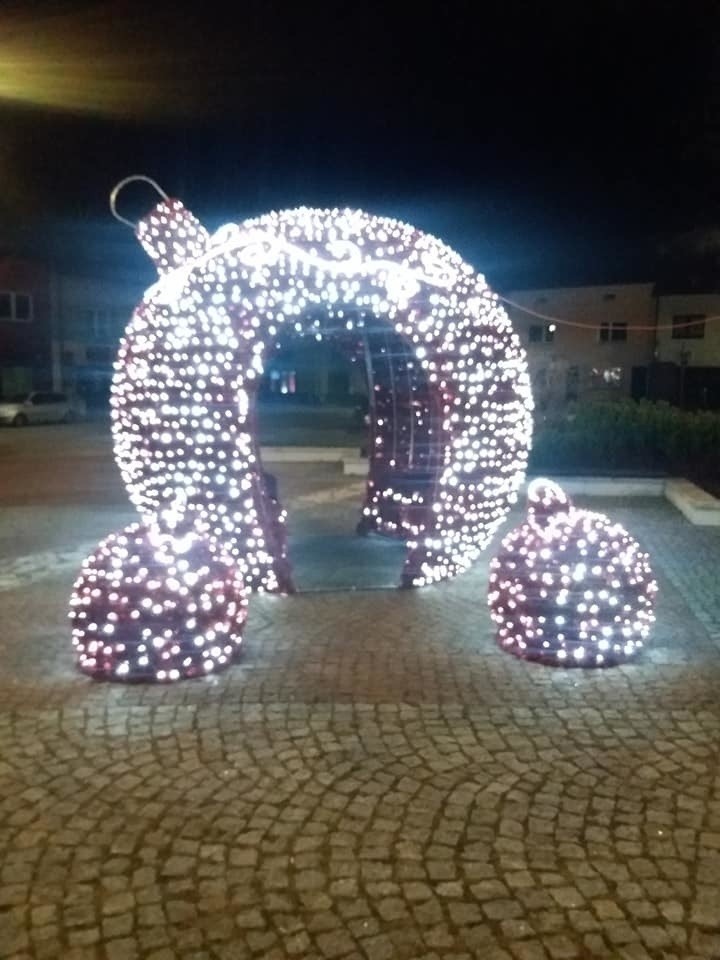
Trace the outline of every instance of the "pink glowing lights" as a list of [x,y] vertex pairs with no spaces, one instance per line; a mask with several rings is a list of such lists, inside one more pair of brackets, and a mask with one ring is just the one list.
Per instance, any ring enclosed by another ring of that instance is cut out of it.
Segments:
[[[73,595],[74,639],[84,671],[119,679],[175,679],[227,665],[237,644],[245,608],[240,583],[256,590],[292,592],[282,508],[268,487],[255,434],[253,410],[266,347],[284,323],[298,324],[312,310],[323,310],[338,319],[345,309],[368,312],[407,342],[412,363],[419,365],[438,420],[433,435],[433,473],[421,492],[396,494],[393,457],[383,460],[383,488],[369,482],[364,517],[371,530],[385,523],[382,504],[400,498],[400,534],[408,543],[403,585],[419,586],[455,575],[471,565],[504,518],[524,478],[532,427],[532,403],[526,358],[506,314],[481,277],[441,242],[400,222],[351,210],[295,209],[224,227],[211,236],[179,200],[165,198],[138,226],[137,235],[160,273],[129,322],[118,353],[111,397],[114,452],[131,500],[142,518],[142,530],[107,539],[86,563]],[[179,545],[192,544],[190,562],[199,579],[176,596]],[[202,626],[186,604],[199,605],[198,589],[212,606]],[[122,640],[114,625],[125,607],[136,612],[123,620]],[[159,541],[163,546],[159,570],[149,559]],[[222,616],[220,596],[234,606]],[[226,584],[220,592],[206,591],[218,581]]]
[[653,607],[657,587],[645,552],[622,527],[601,514],[576,508],[558,485],[549,480],[537,479],[530,484],[528,492],[528,513],[526,521],[506,536],[490,567],[489,602],[500,646],[518,656],[566,666],[601,666],[623,661],[635,655],[647,639],[654,618]]

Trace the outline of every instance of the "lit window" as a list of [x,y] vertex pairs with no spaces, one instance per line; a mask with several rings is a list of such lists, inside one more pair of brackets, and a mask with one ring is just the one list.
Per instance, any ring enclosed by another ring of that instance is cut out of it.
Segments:
[[593,387],[619,387],[622,383],[623,371],[622,367],[616,366],[617,367],[599,368],[592,368],[590,379]]
[[275,368],[269,371],[270,393],[279,393],[283,395],[292,394],[296,394],[296,374],[295,370],[282,370]]
[[703,339],[705,331],[705,315],[701,314],[684,314],[672,316],[672,339]]

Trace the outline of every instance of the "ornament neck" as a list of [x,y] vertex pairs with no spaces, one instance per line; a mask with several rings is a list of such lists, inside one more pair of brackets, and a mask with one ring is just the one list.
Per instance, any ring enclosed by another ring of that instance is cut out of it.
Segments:
[[528,512],[531,519],[537,522],[545,520],[554,514],[567,511],[572,505],[571,500],[558,484],[546,478],[537,478],[530,483],[528,489]]
[[210,237],[208,232],[199,221],[179,200],[168,198],[157,204],[151,212],[137,224],[136,235],[141,244],[155,264],[160,275],[165,274],[202,255],[207,249]]

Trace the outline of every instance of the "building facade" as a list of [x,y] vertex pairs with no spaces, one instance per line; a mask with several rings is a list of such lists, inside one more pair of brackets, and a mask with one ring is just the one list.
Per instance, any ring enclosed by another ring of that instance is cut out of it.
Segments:
[[669,292],[658,295],[656,360],[664,372],[672,396],[666,398],[681,405],[696,408],[720,408],[720,293],[683,293]]
[[674,293],[659,295],[658,300],[657,360],[695,367],[720,366],[720,315],[720,293]]
[[52,385],[52,303],[50,270],[41,263],[13,257],[0,257],[0,395],[8,397],[35,389],[49,389]]
[[[542,412],[585,398],[646,397],[695,408],[720,408],[720,293],[681,292],[648,282],[508,291],[506,307],[528,355],[536,406]],[[141,285],[115,279],[53,273],[46,265],[19,258],[0,258],[0,393],[6,396],[34,389],[54,389],[80,395],[90,413],[107,411],[110,383],[119,341],[142,292]],[[267,399],[287,395],[301,402],[344,403],[367,393],[367,345],[343,340],[315,318],[299,338],[290,331],[268,347],[261,396]]]
[[[654,362],[657,304],[652,283],[631,284],[509,291],[506,299],[548,319],[532,315],[507,303],[506,307],[527,352],[536,403],[541,410],[592,396],[628,396],[637,394],[639,381],[646,375],[639,373]],[[553,323],[554,316],[568,323]]]
[[61,369],[62,389],[83,397],[88,413],[107,409],[113,366],[121,337],[142,292],[118,281],[80,276],[61,275],[56,278],[58,320],[57,331]]

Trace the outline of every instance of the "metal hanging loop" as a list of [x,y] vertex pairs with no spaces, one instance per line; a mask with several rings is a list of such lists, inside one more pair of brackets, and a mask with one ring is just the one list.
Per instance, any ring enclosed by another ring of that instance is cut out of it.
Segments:
[[169,200],[168,196],[162,189],[155,180],[145,175],[131,175],[119,181],[111,191],[109,200],[111,213],[119,222],[129,226],[134,230],[136,229],[136,224],[119,214],[117,210],[117,201],[120,191],[127,185],[132,182],[141,181],[150,184],[162,198],[164,200]]

